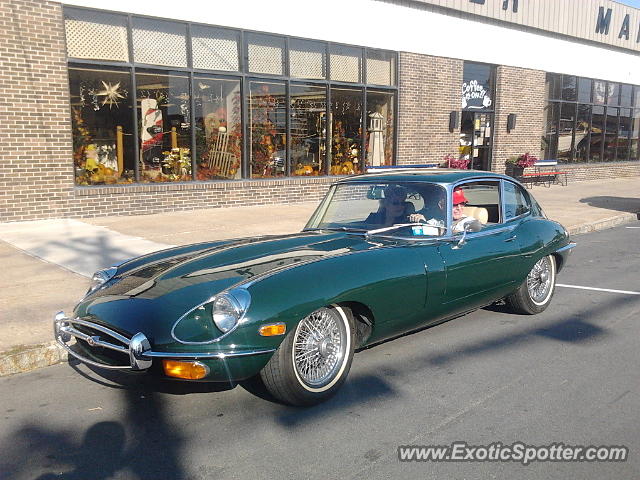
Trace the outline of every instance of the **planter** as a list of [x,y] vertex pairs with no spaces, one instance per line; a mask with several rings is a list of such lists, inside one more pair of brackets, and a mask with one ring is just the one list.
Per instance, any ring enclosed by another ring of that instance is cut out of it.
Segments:
[[518,179],[522,177],[525,168],[514,164],[506,164],[506,168],[505,173],[510,176],[514,178]]

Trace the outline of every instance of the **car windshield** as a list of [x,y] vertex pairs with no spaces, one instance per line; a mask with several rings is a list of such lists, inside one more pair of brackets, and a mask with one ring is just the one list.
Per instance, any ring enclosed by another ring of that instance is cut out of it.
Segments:
[[424,182],[400,182],[360,183],[353,182],[334,185],[316,211],[307,225],[305,229],[332,229],[368,232],[396,225],[425,223],[427,228],[419,229],[409,227],[388,230],[388,234],[397,235],[439,235],[443,230],[427,227],[444,227],[446,216],[446,189],[440,185]]

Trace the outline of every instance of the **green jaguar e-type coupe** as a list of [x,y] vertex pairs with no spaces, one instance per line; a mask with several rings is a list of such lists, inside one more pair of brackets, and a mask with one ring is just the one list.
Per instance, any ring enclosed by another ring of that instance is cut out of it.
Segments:
[[70,317],[61,312],[53,320],[57,342],[81,362],[108,369],[147,370],[162,376],[195,381],[237,382],[258,375],[275,399],[293,405],[314,405],[335,393],[346,378],[356,349],[429,325],[441,322],[503,299],[517,312],[530,315],[543,311],[553,298],[556,277],[574,246],[565,228],[547,218],[534,198],[513,178],[488,172],[445,170],[401,169],[346,178],[333,184],[302,232],[284,235],[210,242],[172,248],[143,256],[95,273],[93,285]]

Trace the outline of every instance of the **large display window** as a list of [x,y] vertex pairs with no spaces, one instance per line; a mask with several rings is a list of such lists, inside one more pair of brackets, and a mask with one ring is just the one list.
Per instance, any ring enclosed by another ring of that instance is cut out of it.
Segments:
[[133,117],[133,94],[131,86],[131,75],[129,71],[102,68],[70,67],[69,72],[73,144],[73,156],[76,185],[85,185],[129,183],[134,181],[135,159]]
[[364,95],[362,90],[335,88],[331,88],[331,158],[330,175],[349,175],[363,172],[361,159],[363,106]]
[[397,53],[382,50],[136,15],[122,15],[65,5],[64,10],[67,54],[69,63],[74,160],[77,185],[98,185],[122,183],[154,183],[356,174],[365,171],[365,165],[389,165],[394,162],[397,94]]
[[290,90],[290,141],[291,174],[295,176],[315,176],[324,174],[326,162],[326,87],[322,86],[300,85],[291,85]]
[[248,99],[250,152],[250,169],[252,178],[279,177],[286,175],[286,93],[285,84],[281,82],[274,82],[252,81],[249,85]]
[[634,133],[634,110],[630,107],[640,100],[640,86],[636,86],[618,83],[550,73],[547,77],[547,89],[548,101],[545,109],[546,127],[542,142],[543,158],[557,160],[562,163],[583,162],[605,162],[638,160],[637,134]]
[[194,79],[194,92],[196,144],[197,172],[197,180],[226,179],[239,179],[242,153],[241,93],[239,80],[216,79],[197,75]]
[[393,162],[394,154],[393,147],[394,143],[395,105],[395,95],[390,92],[368,90],[366,99],[367,101],[367,112],[366,119],[367,123],[366,142],[365,150],[366,154],[366,166],[374,166],[391,165]]
[[137,101],[139,132],[139,145],[140,159],[139,163],[140,181],[147,182],[187,181],[192,179],[190,106],[191,102],[188,76],[179,72],[137,72],[136,77]]

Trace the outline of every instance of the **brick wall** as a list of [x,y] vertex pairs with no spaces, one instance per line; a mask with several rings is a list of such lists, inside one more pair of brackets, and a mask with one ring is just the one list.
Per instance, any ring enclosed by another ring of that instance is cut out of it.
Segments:
[[[505,162],[509,157],[521,155],[528,152],[536,156],[540,156],[541,142],[543,130],[543,110],[546,102],[545,91],[545,72],[514,67],[500,66],[497,69],[497,88],[495,114],[494,121],[493,158],[492,171],[504,173],[505,169]],[[511,132],[507,133],[507,116],[512,113],[517,114],[516,127]]]
[[446,154],[457,155],[459,144],[459,130],[449,133],[449,112],[460,111],[460,91],[462,83],[463,60],[444,58],[401,52],[399,56],[399,114],[397,156],[398,164],[413,164],[441,162]]
[[64,216],[72,199],[73,175],[67,70],[64,52],[64,34],[60,4],[39,0],[5,0],[0,3],[0,28],[3,34],[0,50],[0,140],[2,147],[0,155],[0,220],[12,220]]

